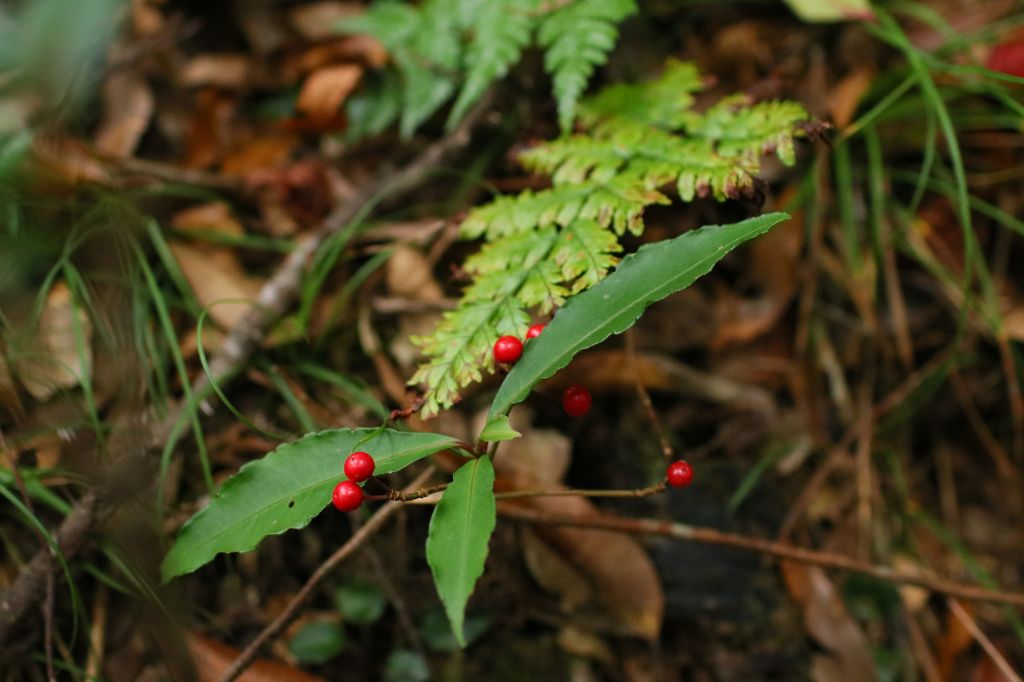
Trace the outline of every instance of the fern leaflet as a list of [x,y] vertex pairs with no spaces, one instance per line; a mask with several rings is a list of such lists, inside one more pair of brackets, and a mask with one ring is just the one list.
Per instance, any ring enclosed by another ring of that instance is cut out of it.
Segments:
[[538,33],[538,42],[545,50],[545,68],[552,77],[554,91],[558,106],[558,118],[562,130],[569,130],[575,117],[576,104],[583,92],[596,66],[603,63],[614,46],[618,36],[617,24],[638,10],[635,0],[578,0],[555,10],[543,20]]

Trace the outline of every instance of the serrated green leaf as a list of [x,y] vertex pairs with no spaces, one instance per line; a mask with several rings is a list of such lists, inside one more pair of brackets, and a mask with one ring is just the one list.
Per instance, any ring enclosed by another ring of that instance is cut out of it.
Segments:
[[635,0],[578,0],[559,7],[543,19],[538,32],[538,41],[545,49],[545,70],[552,76],[554,92],[557,100],[559,123],[563,131],[570,130],[575,116],[576,105],[597,65],[603,64],[618,38],[618,23],[638,10]]
[[375,459],[375,474],[392,473],[430,455],[453,446],[458,442],[451,437],[438,434],[401,432],[389,429],[336,429],[311,434],[295,442],[284,444],[262,458],[245,464],[237,474],[226,481],[214,498],[184,525],[161,567],[164,581],[195,570],[223,552],[244,552],[255,548],[264,537],[303,527],[329,504],[333,489],[338,482],[345,479],[343,468],[344,458],[357,448],[370,453]]
[[468,70],[462,89],[452,109],[448,122],[449,129],[453,128],[469,108],[484,92],[491,83],[505,76],[512,65],[518,61],[525,46],[529,43],[535,18],[532,13],[536,8],[538,0],[507,0],[503,2],[489,0],[480,5],[474,18],[472,39],[467,49],[465,60]]
[[480,457],[466,463],[455,472],[452,482],[445,491],[432,516],[426,547],[427,557],[438,593],[444,605],[455,636],[460,645],[465,646],[466,641],[463,629],[466,604],[483,570],[488,551],[488,543],[496,523],[496,504],[493,490],[494,478],[493,465],[488,457]]
[[645,245],[637,252],[625,258],[617,269],[599,284],[571,299],[554,317],[542,334],[526,345],[523,355],[505,379],[491,406],[489,418],[506,414],[513,405],[524,400],[535,385],[566,365],[577,353],[629,328],[649,305],[688,286],[711,269],[727,253],[744,242],[763,233],[790,216],[783,213],[772,213],[730,225],[706,226],[666,241]]
[[488,421],[479,436],[479,440],[486,442],[496,442],[512,440],[521,436],[521,434],[512,428],[506,415],[498,415]]
[[444,104],[455,91],[455,81],[451,76],[424,66],[410,58],[399,61],[399,69],[404,85],[402,93],[403,98],[401,115],[399,127],[401,135],[405,138],[410,137],[415,130]]
[[355,141],[381,133],[398,119],[401,108],[403,93],[397,76],[392,71],[384,71],[379,76],[369,71],[364,79],[364,87],[346,99],[345,107],[349,125],[345,133],[346,140]]

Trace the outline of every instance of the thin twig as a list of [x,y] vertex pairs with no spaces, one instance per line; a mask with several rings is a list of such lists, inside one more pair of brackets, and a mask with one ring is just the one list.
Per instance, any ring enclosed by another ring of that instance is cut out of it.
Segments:
[[976,622],[960,604],[954,599],[949,599],[949,606],[952,613],[970,633],[1009,682],[1022,682],[1021,677],[1015,672],[1006,659],[979,627]]
[[599,498],[639,498],[661,493],[666,490],[666,484],[663,482],[652,486],[636,489],[572,489],[550,490],[521,490],[495,493],[496,499],[516,499],[538,497],[576,497]]
[[[292,621],[298,614],[301,608],[324,579],[341,563],[357,550],[396,513],[402,508],[402,504],[393,502],[381,507],[337,550],[317,569],[279,615],[259,633],[257,637],[249,644],[222,675],[217,682],[232,682],[250,665],[261,647],[279,635]],[[432,466],[418,476],[409,487],[414,489],[425,482],[433,472]]]
[[241,179],[237,177],[203,171],[145,159],[130,158],[103,158],[104,162],[121,175],[130,175],[148,176],[164,182],[202,187],[242,195],[252,195]]
[[1024,594],[1020,593],[991,590],[919,573],[876,565],[841,555],[799,548],[788,544],[701,527],[652,519],[615,517],[610,515],[595,515],[583,516],[564,514],[554,514],[519,506],[501,505],[498,512],[506,517],[531,523],[563,525],[621,532],[633,535],[657,535],[706,544],[726,546],[788,560],[862,574],[887,582],[915,585],[936,592],[968,600],[998,603],[1024,608]]
[[48,682],[56,682],[54,665],[53,648],[53,623],[55,600],[54,577],[53,573],[54,569],[52,565],[49,568],[46,580],[46,590],[43,608],[44,628],[44,648],[47,676]]
[[[519,490],[499,492],[495,493],[495,498],[499,500],[508,499],[517,499],[539,497],[576,497],[599,498],[639,498],[661,493],[666,490],[666,484],[663,482],[643,488],[633,489],[581,489]],[[422,499],[444,490],[448,487],[448,482],[409,492],[394,491],[381,495],[366,495],[365,500],[383,500],[403,502],[409,502]]]
[[410,614],[406,603],[390,575],[388,567],[381,558],[379,553],[373,546],[366,546],[365,551],[375,574],[394,609],[400,625],[411,646],[423,659],[427,660],[426,650]]
[[654,408],[650,395],[642,380],[640,373],[637,369],[637,362],[635,344],[635,337],[632,328],[625,333],[625,350],[635,384],[636,390],[644,409],[656,432],[662,453],[666,460],[670,461],[674,459],[674,451],[670,443],[660,419]]
[[412,490],[407,492],[392,490],[385,494],[379,495],[366,495],[365,499],[371,501],[379,501],[383,500],[395,502],[407,502],[427,497],[437,492],[443,491],[448,487],[449,483],[444,483],[417,490]]

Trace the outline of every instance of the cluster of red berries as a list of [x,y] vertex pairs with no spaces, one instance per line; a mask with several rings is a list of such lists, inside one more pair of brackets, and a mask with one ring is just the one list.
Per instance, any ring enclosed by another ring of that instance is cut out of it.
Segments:
[[[563,410],[572,417],[582,417],[590,410],[592,403],[592,398],[590,393],[587,389],[577,385],[572,385],[565,390],[562,399]],[[501,336],[495,343],[493,349],[494,357],[497,362],[503,364],[514,364],[521,357],[523,350],[523,343],[517,338],[513,336]],[[540,335],[544,328],[545,324],[535,324],[530,326],[525,336],[527,341]]]
[[349,455],[344,464],[344,472],[347,478],[336,485],[332,497],[332,502],[337,509],[344,512],[354,511],[360,507],[364,498],[363,489],[357,484],[369,479],[373,474],[375,466],[374,460],[368,453],[360,451]]
[[[581,417],[588,413],[592,405],[592,397],[587,389],[577,385],[571,385],[563,392],[562,405],[565,412],[572,417]],[[498,363],[510,365],[519,360],[523,351],[523,342],[513,336],[501,336],[495,343],[493,348],[494,358]],[[692,467],[685,461],[679,460],[670,464],[666,471],[666,481],[670,487],[686,487],[691,484],[693,477]],[[542,323],[530,326],[526,334],[526,341],[539,336],[545,327]],[[337,500],[337,489],[335,494]]]

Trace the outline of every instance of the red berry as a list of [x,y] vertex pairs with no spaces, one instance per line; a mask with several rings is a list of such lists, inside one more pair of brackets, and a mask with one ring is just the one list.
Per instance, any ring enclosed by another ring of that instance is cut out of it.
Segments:
[[332,501],[334,505],[339,511],[346,512],[350,512],[359,508],[363,501],[364,495],[362,489],[354,482],[350,480],[344,480],[337,484],[332,495]]
[[992,70],[1019,77],[1024,77],[1024,39],[1019,38],[998,45],[992,50],[986,62],[986,67]]
[[530,326],[526,334],[526,339],[530,339],[535,338],[541,334],[546,325],[538,323]]
[[521,357],[523,349],[522,343],[518,338],[511,336],[502,336],[495,342],[493,350],[495,360],[500,363],[510,364],[514,363]]
[[590,410],[592,403],[592,398],[590,393],[587,389],[577,385],[572,385],[566,389],[563,395],[562,402],[564,411],[569,415],[573,417],[582,417]]
[[375,463],[373,459],[368,453],[359,451],[349,455],[344,464],[344,471],[347,478],[352,481],[359,482],[365,481],[372,476],[375,467]]
[[691,484],[693,477],[693,471],[690,465],[686,461],[681,460],[673,462],[669,465],[666,472],[666,476],[668,484],[673,487],[686,487]]

